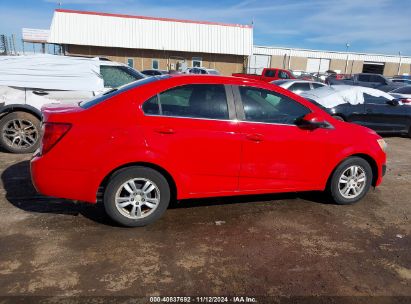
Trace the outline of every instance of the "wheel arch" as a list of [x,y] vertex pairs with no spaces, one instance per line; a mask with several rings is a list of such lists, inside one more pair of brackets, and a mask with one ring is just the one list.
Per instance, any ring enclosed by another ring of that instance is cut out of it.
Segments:
[[42,119],[41,111],[36,108],[32,106],[23,104],[19,105],[18,104],[14,104],[12,105],[7,105],[3,107],[0,108],[0,118],[1,118],[8,114],[15,112],[23,112],[34,115],[36,117],[41,121]]
[[341,161],[336,164],[331,172],[328,177],[326,187],[328,188],[330,184],[333,175],[335,171],[341,163],[348,159],[352,157],[358,157],[363,159],[368,162],[371,168],[373,176],[372,183],[371,183],[375,188],[378,178],[378,167],[377,163],[372,156],[369,155],[364,153],[357,153],[346,156]]
[[171,193],[171,199],[174,200],[177,198],[177,186],[175,180],[171,174],[167,170],[160,166],[156,164],[148,162],[131,162],[133,163],[128,163],[115,168],[108,173],[104,178],[100,184],[98,190],[96,197],[97,197],[97,202],[101,202],[103,196],[104,190],[109,180],[114,176],[129,168],[138,166],[143,167],[150,168],[157,171],[163,175],[166,179],[169,184]]

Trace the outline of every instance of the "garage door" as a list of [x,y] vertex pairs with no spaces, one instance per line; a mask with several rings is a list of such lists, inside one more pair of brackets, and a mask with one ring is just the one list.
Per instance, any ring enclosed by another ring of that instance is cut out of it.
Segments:
[[385,65],[384,63],[376,62],[364,62],[362,72],[365,73],[383,74]]
[[307,61],[307,66],[306,71],[311,73],[318,72],[324,72],[328,70],[329,70],[330,63],[330,59],[324,59],[312,58],[308,58]]
[[257,74],[261,74],[263,69],[266,68],[270,67],[270,62],[271,56],[267,55],[254,55],[250,56],[249,64],[248,73]]

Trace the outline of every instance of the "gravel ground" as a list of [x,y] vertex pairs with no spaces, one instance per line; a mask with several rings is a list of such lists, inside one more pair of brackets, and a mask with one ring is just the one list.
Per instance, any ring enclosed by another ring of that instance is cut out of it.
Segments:
[[15,155],[0,153],[0,245],[0,296],[43,296],[151,296],[155,295],[182,296],[244,295],[251,296],[409,296],[401,300],[411,300],[411,142],[408,138],[391,137],[385,139],[388,143],[388,171],[382,185],[369,193],[362,202],[349,206],[338,206],[331,204],[318,193],[239,197],[183,201],[170,208],[162,219],[148,227],[134,229],[118,227],[109,221],[99,207],[65,200],[44,197],[36,193],[30,183],[28,155]]

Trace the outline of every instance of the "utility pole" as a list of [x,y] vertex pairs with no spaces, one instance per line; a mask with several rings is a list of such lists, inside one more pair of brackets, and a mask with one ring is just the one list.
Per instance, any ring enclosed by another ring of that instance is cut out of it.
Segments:
[[401,71],[401,62],[402,60],[401,53],[399,50],[399,63],[398,68],[397,75],[400,75]]
[[346,59],[345,70],[345,74],[347,74],[348,62],[348,56],[349,58],[348,50],[350,46],[350,44],[348,43],[346,43],[346,50],[347,54]]

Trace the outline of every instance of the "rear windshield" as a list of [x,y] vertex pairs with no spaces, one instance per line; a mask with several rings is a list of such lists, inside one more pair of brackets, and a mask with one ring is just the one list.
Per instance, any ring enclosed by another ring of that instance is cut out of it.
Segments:
[[108,99],[112,97],[132,89],[152,82],[171,77],[167,75],[164,76],[148,77],[147,77],[119,87],[107,91],[102,94],[96,96],[89,100],[80,102],[79,106],[85,109],[87,109]]

